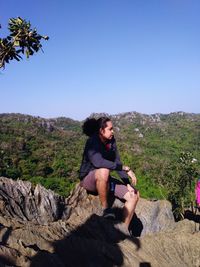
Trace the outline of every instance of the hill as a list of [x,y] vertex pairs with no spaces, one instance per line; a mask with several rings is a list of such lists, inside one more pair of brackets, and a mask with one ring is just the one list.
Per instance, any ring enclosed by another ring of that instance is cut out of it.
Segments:
[[[69,192],[78,178],[78,172],[82,155],[83,147],[86,137],[82,135],[81,127],[82,122],[63,117],[52,119],[47,119],[20,114],[14,114],[0,114],[0,176],[10,177],[14,179],[18,178],[36,183],[40,182],[46,187],[54,190],[60,194],[67,196]],[[115,134],[123,163],[132,167],[135,171],[138,177],[138,187],[143,197],[154,198],[165,198],[169,192],[169,188],[175,174],[182,153],[190,153],[191,157],[196,159],[195,168],[199,171],[200,153],[200,114],[195,114],[180,112],[165,114],[160,114],[148,115],[135,112],[129,112],[115,115],[110,115],[115,127]],[[92,114],[93,118],[108,114]]]

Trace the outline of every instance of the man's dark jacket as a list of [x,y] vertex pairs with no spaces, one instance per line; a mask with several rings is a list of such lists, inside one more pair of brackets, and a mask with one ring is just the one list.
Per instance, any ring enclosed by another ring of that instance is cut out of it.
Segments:
[[122,165],[117,149],[116,142],[114,137],[106,144],[102,143],[98,135],[95,134],[87,140],[83,154],[82,163],[80,169],[80,180],[84,180],[82,179],[92,170],[101,168],[105,168],[111,170],[116,170],[121,178],[127,181],[128,177],[127,173],[126,172],[122,170]]

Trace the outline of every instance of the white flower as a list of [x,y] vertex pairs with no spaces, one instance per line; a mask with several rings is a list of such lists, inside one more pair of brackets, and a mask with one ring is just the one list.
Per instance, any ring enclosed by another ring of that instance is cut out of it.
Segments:
[[197,159],[193,158],[191,162],[194,163],[198,162],[197,161]]

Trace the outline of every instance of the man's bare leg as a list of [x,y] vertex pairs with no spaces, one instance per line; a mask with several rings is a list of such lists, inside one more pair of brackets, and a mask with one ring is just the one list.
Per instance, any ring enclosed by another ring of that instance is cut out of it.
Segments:
[[124,198],[126,201],[124,205],[123,212],[123,221],[127,228],[128,228],[131,221],[133,217],[137,203],[139,199],[139,192],[135,193],[133,188],[129,185],[127,185],[129,192],[127,192],[124,196]]
[[100,201],[103,209],[109,208],[108,207],[108,200],[109,180],[109,176],[110,172],[109,169],[104,168],[100,168],[95,171],[96,186]]

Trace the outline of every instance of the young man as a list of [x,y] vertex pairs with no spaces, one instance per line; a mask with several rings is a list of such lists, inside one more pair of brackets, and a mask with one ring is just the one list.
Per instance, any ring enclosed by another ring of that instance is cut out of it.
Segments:
[[[121,225],[123,232],[128,233],[128,228],[134,213],[139,197],[139,192],[130,185],[129,178],[130,178],[133,185],[136,185],[137,180],[135,175],[131,169],[127,166],[122,165],[117,149],[116,142],[114,136],[113,125],[111,120],[106,117],[102,117],[97,120],[93,118],[91,119],[87,119],[83,125],[83,132],[89,137],[85,145],[80,172],[81,186],[91,192],[97,192],[99,196],[103,211],[101,212],[105,218],[114,218],[115,216],[112,209],[108,205],[108,195],[112,190],[115,197],[125,200],[123,211],[123,222]],[[115,179],[110,176],[110,171],[114,170],[117,171],[122,181]]]

